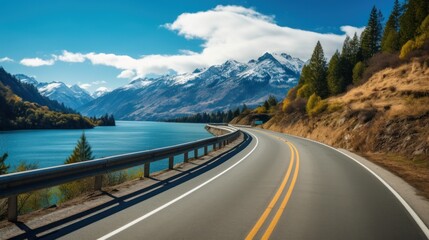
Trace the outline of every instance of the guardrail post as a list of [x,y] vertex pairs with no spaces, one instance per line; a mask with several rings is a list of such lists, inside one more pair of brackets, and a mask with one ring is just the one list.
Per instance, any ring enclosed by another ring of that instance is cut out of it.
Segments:
[[94,190],[101,190],[102,188],[102,182],[103,176],[101,175],[97,175],[99,176],[95,176],[94,186]]
[[169,159],[169,169],[173,169],[174,167],[174,156],[170,156]]
[[185,152],[184,155],[184,162],[187,163],[189,159],[188,156],[188,152]]
[[150,163],[148,162],[149,163],[145,163],[144,166],[144,175],[145,179],[147,177],[149,177],[150,173]]
[[194,159],[198,159],[198,149],[194,149]]
[[12,222],[16,222],[17,221],[18,211],[17,199],[17,195],[13,195],[9,197],[8,198],[8,220]]
[[204,146],[204,155],[207,155],[208,153],[208,146]]

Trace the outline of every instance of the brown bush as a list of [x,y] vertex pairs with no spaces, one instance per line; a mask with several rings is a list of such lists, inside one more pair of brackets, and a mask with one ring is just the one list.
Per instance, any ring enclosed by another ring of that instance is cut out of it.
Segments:
[[378,53],[368,60],[368,66],[365,70],[362,76],[362,80],[361,83],[363,83],[367,81],[371,76],[380,71],[386,68],[394,68],[399,66],[405,63],[406,61],[400,59],[397,54],[385,53]]
[[415,58],[419,59],[421,63],[424,63],[425,60],[427,60],[427,56],[429,55],[429,39],[425,41],[421,48],[412,50],[405,58],[405,60],[409,61],[414,58]]
[[307,104],[307,100],[302,98],[298,98],[294,100],[290,102],[289,102],[287,106],[285,106],[284,111],[286,113],[290,113],[288,114],[295,112],[305,112],[306,104]]

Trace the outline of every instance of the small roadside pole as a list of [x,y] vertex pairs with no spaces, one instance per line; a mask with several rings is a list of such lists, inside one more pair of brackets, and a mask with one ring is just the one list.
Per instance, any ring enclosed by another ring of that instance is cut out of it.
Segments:
[[8,198],[8,220],[12,222],[16,222],[17,221],[18,211],[17,199],[17,195],[13,195],[9,197]]

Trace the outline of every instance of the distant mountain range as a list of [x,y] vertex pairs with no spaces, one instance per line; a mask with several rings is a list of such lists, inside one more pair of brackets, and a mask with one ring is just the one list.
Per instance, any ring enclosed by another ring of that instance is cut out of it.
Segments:
[[173,76],[167,75],[152,79],[137,79],[126,85],[89,102],[76,109],[87,116],[99,116],[106,113],[113,114],[116,119],[139,120],[160,120],[202,112],[221,111],[240,106],[244,103],[250,106],[255,106],[266,100],[269,95],[273,95],[279,99],[283,98],[289,89],[297,84],[304,61],[284,53],[278,54],[266,53],[264,55],[247,63],[241,63],[234,60],[229,60],[222,64],[202,69],[197,69],[193,72]]
[[[66,113],[74,113],[74,110],[67,107],[57,101],[49,99],[48,97],[41,95],[36,87],[32,84],[26,84],[26,81],[22,82],[12,75],[7,72],[0,66],[0,81],[5,87],[9,88],[12,92],[18,96],[24,101],[32,102],[42,106],[47,106],[50,110],[55,111]],[[32,79],[27,79],[30,81]]]
[[75,109],[95,99],[92,95],[77,85],[76,84],[69,87],[65,83],[56,81],[48,83],[44,82],[38,82],[35,78],[27,76],[23,74],[17,74],[13,76],[22,82],[26,83],[31,84],[36,87],[41,94],[46,97],[52,100],[55,100],[61,103],[70,108]]

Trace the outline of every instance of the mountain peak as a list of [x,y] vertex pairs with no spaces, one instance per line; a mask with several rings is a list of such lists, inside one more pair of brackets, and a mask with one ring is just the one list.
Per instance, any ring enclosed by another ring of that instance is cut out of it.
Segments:
[[14,75],[14,77],[22,82],[33,85],[37,85],[38,83],[38,82],[34,77],[30,77],[26,75],[22,74],[18,74]]
[[261,62],[268,59],[272,60],[276,60],[275,59],[272,54],[268,53],[270,52],[265,52],[262,56],[258,58],[258,61]]

